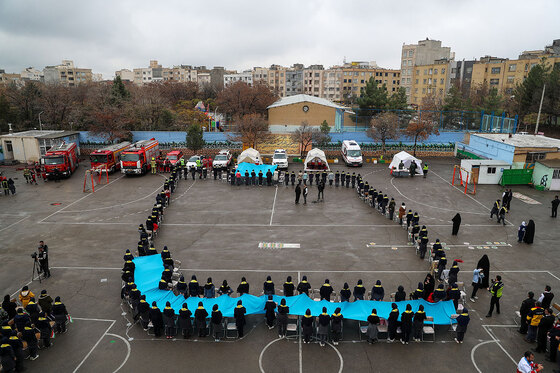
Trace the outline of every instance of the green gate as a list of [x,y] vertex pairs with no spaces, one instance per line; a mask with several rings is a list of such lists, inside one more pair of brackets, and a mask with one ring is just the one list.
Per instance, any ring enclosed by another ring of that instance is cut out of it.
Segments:
[[504,186],[507,185],[525,185],[532,184],[533,169],[504,169],[500,182],[500,185]]

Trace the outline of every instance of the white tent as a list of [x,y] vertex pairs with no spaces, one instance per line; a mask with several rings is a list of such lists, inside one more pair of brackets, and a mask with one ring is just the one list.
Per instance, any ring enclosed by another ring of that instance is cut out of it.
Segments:
[[[324,170],[329,171],[330,169],[324,152],[317,148],[312,148],[307,154],[304,164],[304,171],[317,171]],[[310,168],[312,162],[315,167],[314,168]]]
[[408,170],[412,162],[415,162],[417,167],[416,166],[415,174],[422,175],[422,161],[416,158],[405,151],[401,151],[393,156],[393,158],[389,166],[389,169],[396,168],[394,169],[398,170],[400,162],[403,161],[404,167]]
[[237,164],[244,162],[250,163],[258,165],[262,165],[263,163],[259,152],[256,150],[252,148],[248,148],[242,152],[237,159]]

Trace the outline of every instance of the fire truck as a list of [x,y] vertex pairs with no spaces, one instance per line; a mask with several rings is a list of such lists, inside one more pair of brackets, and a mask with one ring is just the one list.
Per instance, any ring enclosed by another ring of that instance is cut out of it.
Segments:
[[122,142],[117,144],[112,145],[96,150],[90,154],[91,167],[93,168],[105,165],[108,172],[114,172],[119,169],[120,169],[121,165],[120,160],[122,152],[130,147],[131,143],[129,142]]
[[64,143],[48,150],[42,158],[42,162],[44,166],[47,178],[56,178],[61,176],[70,177],[72,173],[76,170],[79,164],[79,160],[77,152],[77,145],[74,143]]
[[135,143],[121,153],[121,172],[125,174],[146,174],[151,167],[151,159],[158,157],[159,145],[158,141],[153,138],[149,140],[142,140]]

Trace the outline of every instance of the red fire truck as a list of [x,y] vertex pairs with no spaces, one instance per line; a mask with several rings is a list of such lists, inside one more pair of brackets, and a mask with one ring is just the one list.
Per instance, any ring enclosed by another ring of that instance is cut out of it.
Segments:
[[42,162],[44,166],[47,178],[56,178],[61,176],[70,177],[72,173],[76,170],[79,164],[79,160],[77,152],[77,145],[74,143],[63,143],[60,145],[49,149],[43,157]]
[[121,172],[125,174],[146,174],[151,167],[151,162],[152,158],[157,158],[159,150],[159,142],[153,138],[149,140],[142,140],[135,143],[121,153]]
[[93,168],[104,165],[106,166],[109,172],[114,172],[119,169],[120,169],[121,165],[120,160],[122,152],[130,147],[131,143],[129,142],[123,142],[116,144],[112,145],[96,150],[90,154],[91,168]]

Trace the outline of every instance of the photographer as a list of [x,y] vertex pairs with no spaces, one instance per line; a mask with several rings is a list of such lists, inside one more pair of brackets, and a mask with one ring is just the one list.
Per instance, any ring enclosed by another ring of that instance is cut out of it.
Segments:
[[41,242],[40,240],[38,249],[39,253],[38,252],[37,258],[39,262],[41,270],[43,273],[45,278],[49,278],[51,276],[49,268],[48,257],[48,247],[42,240]]

